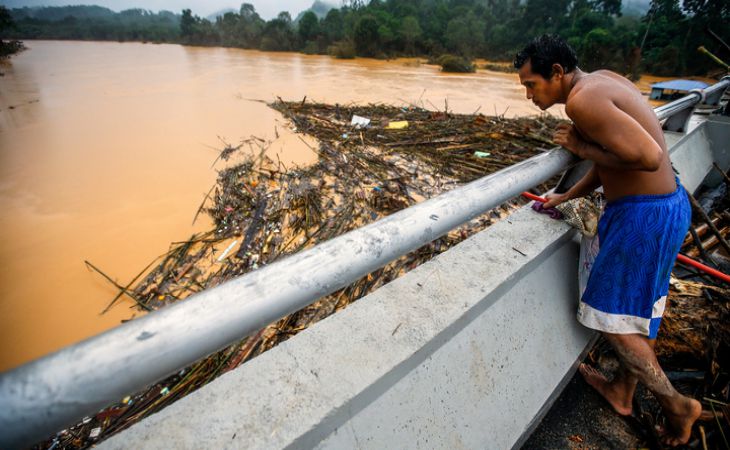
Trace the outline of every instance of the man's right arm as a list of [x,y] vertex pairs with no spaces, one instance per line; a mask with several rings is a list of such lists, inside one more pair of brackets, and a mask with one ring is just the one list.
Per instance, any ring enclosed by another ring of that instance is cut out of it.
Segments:
[[600,94],[595,86],[590,89],[586,88],[577,93],[566,106],[566,112],[580,130],[580,135],[575,131],[575,126],[565,124],[559,125],[553,140],[583,159],[591,160],[603,167],[620,170],[639,170],[652,172],[658,170],[666,157],[662,148],[633,116],[617,107],[613,100]]
[[554,207],[559,204],[572,199],[582,197],[589,194],[602,185],[601,183],[595,163],[594,163],[586,174],[572,187],[567,192],[560,194],[549,194],[545,197],[549,200],[543,205],[546,208]]

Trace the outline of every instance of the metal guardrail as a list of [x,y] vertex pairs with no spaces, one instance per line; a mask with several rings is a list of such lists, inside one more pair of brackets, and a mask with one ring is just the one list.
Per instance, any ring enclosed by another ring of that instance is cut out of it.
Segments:
[[665,120],[663,127],[667,131],[683,132],[687,130],[687,125],[694,108],[697,103],[701,103],[715,106],[719,104],[720,99],[726,88],[730,87],[730,76],[726,76],[717,83],[703,90],[692,90],[689,95],[662,106],[655,108],[655,113],[660,121]]
[[[560,173],[578,160],[563,148],[555,148],[534,157],[299,253],[108,331],[0,375],[0,448],[8,449],[31,445],[120,399],[157,381],[303,307],[447,233],[454,228]],[[657,114],[668,117],[699,102],[701,96],[693,94],[663,107]],[[730,84],[730,78],[725,78],[722,91]]]

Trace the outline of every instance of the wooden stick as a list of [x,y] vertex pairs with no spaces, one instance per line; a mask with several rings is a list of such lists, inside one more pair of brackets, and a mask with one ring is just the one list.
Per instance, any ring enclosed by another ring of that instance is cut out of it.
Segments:
[[148,311],[151,311],[151,309],[134,296],[124,287],[120,285],[115,281],[91,263],[85,259],[85,264],[92,269],[101,275],[118,289],[135,301],[139,306]]
[[[699,237],[703,237],[706,233],[708,228],[706,222],[694,228],[694,229]],[[682,245],[682,247],[689,244],[689,243],[693,242],[693,238],[690,233],[685,239]],[[716,225],[720,220],[718,216],[711,221]]]
[[730,177],[717,165],[718,164],[713,162],[713,166],[723,177],[729,188],[730,188]]
[[[710,256],[707,252],[702,241],[701,241],[699,236],[697,232],[695,231],[693,227],[690,227],[689,233],[690,232],[694,241],[696,247],[703,260],[707,261],[717,267],[717,263]],[[695,255],[688,252],[688,256],[695,256]]]
[[704,450],[708,450],[707,443],[706,435],[705,432],[704,427],[700,425],[699,428],[698,426],[700,432],[702,444]]
[[702,219],[708,226],[711,231],[718,239],[720,243],[729,255],[730,253],[730,244],[723,237],[720,232],[712,222],[707,214],[698,203],[694,196],[688,193],[688,198],[692,206],[695,211]]
[[[719,242],[716,236],[712,235],[707,239],[701,242],[705,249],[706,250],[712,250]],[[722,236],[727,236],[730,230],[730,226],[727,226],[720,229],[719,230]]]

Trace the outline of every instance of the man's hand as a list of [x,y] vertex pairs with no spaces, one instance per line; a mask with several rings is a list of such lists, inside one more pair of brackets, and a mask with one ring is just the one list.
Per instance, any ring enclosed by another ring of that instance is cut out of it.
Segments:
[[562,123],[558,125],[553,137],[553,141],[557,144],[565,148],[579,157],[582,157],[580,151],[585,143],[584,139],[581,137],[573,124]]
[[559,194],[552,193],[546,195],[547,202],[543,203],[543,208],[551,208],[562,203],[571,199],[571,198],[567,193]]

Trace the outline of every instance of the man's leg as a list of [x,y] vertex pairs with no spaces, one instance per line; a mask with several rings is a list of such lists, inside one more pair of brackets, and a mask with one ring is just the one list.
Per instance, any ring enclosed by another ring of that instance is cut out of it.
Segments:
[[[616,351],[620,361],[629,377],[624,382],[626,387],[624,391],[619,390],[620,384],[616,388],[623,397],[618,396],[623,402],[630,389],[631,396],[637,382],[633,381],[633,387],[629,386],[633,378],[644,384],[655,396],[660,404],[671,428],[670,433],[665,442],[673,446],[686,443],[690,439],[692,425],[700,416],[702,412],[701,404],[697,401],[679,394],[674,388],[660,367],[653,349],[653,343],[644,336],[636,334],[628,334],[624,335],[603,333],[604,336]],[[600,388],[596,389],[603,394]]]
[[[586,382],[599,392],[611,405],[618,414],[624,416],[632,415],[632,402],[638,379],[619,360],[619,367],[613,379],[610,381],[600,372],[594,368],[585,364],[581,364],[578,369],[584,378]],[[653,351],[655,343],[655,339],[645,339]]]

